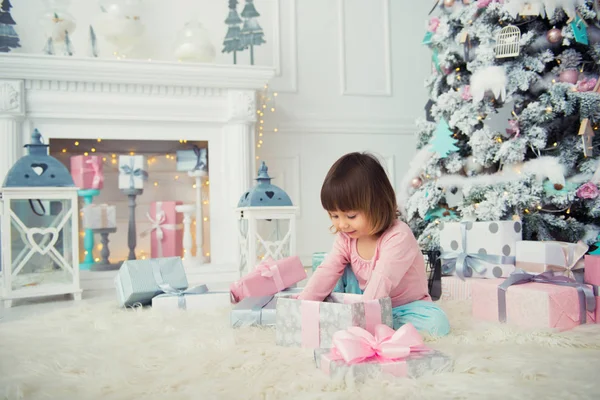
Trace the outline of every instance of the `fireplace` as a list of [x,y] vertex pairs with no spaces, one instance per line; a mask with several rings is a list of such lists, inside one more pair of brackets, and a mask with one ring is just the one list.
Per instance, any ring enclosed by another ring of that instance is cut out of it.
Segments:
[[[254,133],[256,109],[255,94],[274,74],[271,68],[248,66],[175,63],[154,61],[118,60],[15,54],[0,54],[0,176],[2,180],[12,165],[21,155],[33,129],[38,128],[54,154],[53,142],[62,147],[68,140],[94,141],[161,142],[185,141],[206,143],[209,149],[210,203],[206,217],[210,220],[210,263],[186,266],[190,283],[205,282],[229,282],[239,277],[239,266],[235,208],[240,197],[251,185],[255,174]],[[81,271],[83,289],[112,287],[113,272],[99,272]]]

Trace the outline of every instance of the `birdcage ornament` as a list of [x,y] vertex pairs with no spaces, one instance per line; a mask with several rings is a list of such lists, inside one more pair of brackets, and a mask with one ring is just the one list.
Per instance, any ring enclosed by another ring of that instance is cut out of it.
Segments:
[[511,25],[505,27],[497,34],[496,41],[495,50],[496,58],[500,58],[515,57],[520,54],[520,43],[521,33],[518,27]]

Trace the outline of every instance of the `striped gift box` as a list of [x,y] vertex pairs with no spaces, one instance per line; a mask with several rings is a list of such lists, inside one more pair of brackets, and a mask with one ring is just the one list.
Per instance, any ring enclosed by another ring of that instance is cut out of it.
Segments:
[[462,280],[458,277],[454,276],[444,276],[441,278],[442,292],[441,298],[443,301],[450,300],[471,300],[471,280],[469,279]]

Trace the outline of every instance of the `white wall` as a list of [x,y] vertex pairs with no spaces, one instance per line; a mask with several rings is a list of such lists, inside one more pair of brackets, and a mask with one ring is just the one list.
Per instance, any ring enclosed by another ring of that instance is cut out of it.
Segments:
[[[276,67],[277,75],[270,85],[270,89],[277,92],[275,113],[266,112],[264,143],[256,154],[267,162],[276,184],[285,189],[302,211],[298,225],[298,252],[307,261],[313,251],[328,251],[333,239],[328,232],[329,221],[320,206],[319,193],[322,181],[330,165],[342,154],[352,151],[372,151],[385,160],[397,186],[414,152],[414,119],[422,114],[427,95],[422,83],[430,72],[429,50],[420,44],[431,3],[402,0],[255,0],[256,8],[261,13],[260,22],[265,31],[266,44],[256,49],[256,64]],[[156,60],[171,60],[175,37],[186,21],[197,17],[209,31],[218,53],[216,62],[230,64],[233,57],[220,53],[222,40],[226,32],[227,0],[146,0],[141,18],[146,24],[146,34],[136,56]],[[43,9],[42,0],[23,0],[13,3],[12,15],[17,22],[23,52],[39,53],[45,43],[37,17]],[[79,24],[73,38],[76,56],[88,56],[88,27],[99,11],[96,0],[73,0],[70,9]],[[111,57],[112,48],[99,37],[100,57]],[[248,51],[238,56],[238,64],[248,64]]]

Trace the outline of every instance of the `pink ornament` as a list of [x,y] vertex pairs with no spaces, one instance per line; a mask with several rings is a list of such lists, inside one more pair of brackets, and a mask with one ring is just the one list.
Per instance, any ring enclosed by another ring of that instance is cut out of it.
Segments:
[[579,70],[575,69],[567,69],[569,70],[562,71],[559,76],[559,80],[560,82],[576,84],[578,80],[579,74]]
[[591,182],[587,182],[578,188],[576,192],[577,197],[581,198],[582,199],[595,199],[599,196],[600,192],[596,184],[595,184]]
[[437,17],[435,16],[430,19],[429,24],[428,30],[435,33],[440,23],[440,19]]
[[470,85],[466,85],[462,87],[462,91],[461,95],[462,99],[468,101],[472,99],[472,95],[470,91]]
[[585,78],[578,82],[577,83],[577,90],[580,92],[585,92],[593,90],[596,85],[597,81],[597,79],[596,78],[592,78],[588,79]]
[[515,137],[519,137],[520,133],[520,131],[519,122],[516,120],[510,120],[508,121],[509,125],[509,128],[506,129],[506,133],[510,135],[514,135]]
[[496,2],[502,4],[505,2],[502,0],[478,0],[477,3],[477,8],[484,8],[486,7],[493,2]]

